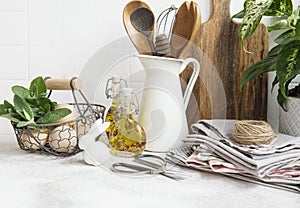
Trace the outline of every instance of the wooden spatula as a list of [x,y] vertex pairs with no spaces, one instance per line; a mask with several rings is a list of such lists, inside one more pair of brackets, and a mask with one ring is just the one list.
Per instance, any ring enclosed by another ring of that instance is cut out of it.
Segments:
[[191,14],[190,9],[190,2],[186,1],[179,7],[179,8],[176,15],[174,24],[170,44],[171,42],[171,56],[177,58],[184,47],[187,43],[190,38],[192,31],[194,27],[194,16]]
[[183,48],[181,52],[176,56],[179,58],[186,58],[190,52],[190,50],[192,50],[196,47],[195,42],[196,44],[197,35],[198,37],[201,27],[201,23],[202,19],[199,7],[197,3],[193,1],[191,1],[189,10],[190,14],[193,18],[193,29],[191,30],[190,37],[186,40],[188,40],[186,44]]

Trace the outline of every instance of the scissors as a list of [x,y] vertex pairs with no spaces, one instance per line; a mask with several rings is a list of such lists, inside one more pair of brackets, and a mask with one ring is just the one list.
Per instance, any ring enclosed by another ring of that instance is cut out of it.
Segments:
[[162,158],[158,156],[154,155],[146,154],[141,154],[143,155],[139,155],[135,156],[133,161],[141,165],[137,165],[128,163],[119,162],[112,164],[111,168],[113,172],[128,174],[134,174],[139,175],[148,174],[152,175],[156,174],[160,174],[169,178],[176,180],[183,180],[184,178],[178,175],[175,171],[171,171],[166,169],[166,161]]

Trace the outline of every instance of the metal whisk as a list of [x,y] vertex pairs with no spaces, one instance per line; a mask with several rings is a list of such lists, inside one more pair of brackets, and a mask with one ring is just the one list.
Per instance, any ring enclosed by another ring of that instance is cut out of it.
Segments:
[[178,9],[173,4],[172,6],[166,9],[162,12],[160,14],[156,22],[157,28],[156,33],[156,37],[155,42],[156,52],[158,56],[170,56],[171,52],[171,49],[170,42],[173,26],[175,21],[176,13]]

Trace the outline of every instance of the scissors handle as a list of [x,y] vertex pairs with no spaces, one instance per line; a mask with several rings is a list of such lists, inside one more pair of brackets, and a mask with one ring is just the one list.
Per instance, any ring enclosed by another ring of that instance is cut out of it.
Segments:
[[[155,169],[160,169],[165,171],[166,163],[164,159],[158,156],[154,155],[147,154],[143,154],[135,157],[134,161],[141,164],[148,166]],[[150,162],[147,158],[151,158],[154,162]]]
[[127,163],[123,163],[122,162],[118,163],[114,163],[111,168],[114,172],[118,172],[132,174],[157,174],[163,171],[159,170],[156,170],[148,168],[147,168],[137,165]]

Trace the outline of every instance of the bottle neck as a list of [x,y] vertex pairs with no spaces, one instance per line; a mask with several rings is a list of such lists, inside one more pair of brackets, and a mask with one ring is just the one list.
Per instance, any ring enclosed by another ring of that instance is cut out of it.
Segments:
[[125,119],[129,119],[134,120],[133,115],[134,114],[123,114],[122,112],[121,116],[124,120],[125,117]]
[[111,88],[111,98],[114,99],[118,99],[121,88],[121,86],[120,82],[113,82]]
[[119,105],[120,101],[118,97],[112,100],[111,108],[117,108]]
[[132,96],[130,95],[128,96],[124,96],[120,97],[120,110],[121,112],[119,113],[126,115],[131,115],[134,111],[134,106],[132,102]]

